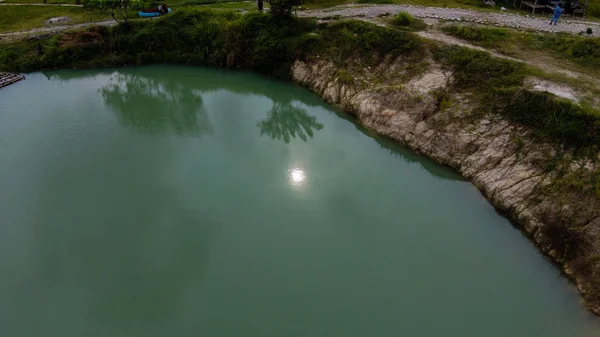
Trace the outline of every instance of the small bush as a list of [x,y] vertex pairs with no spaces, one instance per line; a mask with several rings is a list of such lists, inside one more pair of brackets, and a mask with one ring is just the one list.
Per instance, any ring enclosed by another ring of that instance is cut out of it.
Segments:
[[583,255],[583,251],[587,249],[589,244],[584,235],[580,230],[571,228],[564,222],[560,221],[548,221],[546,225],[541,229],[545,237],[546,237],[551,248],[555,251],[559,258],[565,262],[571,262]]
[[218,4],[236,2],[240,0],[187,0],[182,4],[185,6],[207,5],[210,4]]
[[415,20],[413,16],[406,12],[399,12],[394,18],[392,22],[394,25],[399,26],[410,26],[414,21]]
[[137,11],[148,7],[151,3],[150,1],[146,0],[84,0],[83,5],[87,10],[98,11],[111,15],[114,20],[120,23],[127,23],[130,18],[135,17]]
[[293,7],[301,5],[301,0],[267,0],[270,6],[270,12],[273,16],[278,17],[287,17],[291,16]]
[[594,181],[594,191],[597,197],[598,196],[600,199],[600,170],[598,170],[594,173],[593,177]]
[[593,29],[591,28],[587,28],[586,32],[588,35],[592,35],[593,33]]
[[361,4],[393,4],[394,2],[394,0],[358,0],[357,2]]
[[437,111],[439,112],[443,112],[447,110],[452,107],[452,100],[451,96],[447,91],[443,90],[437,90],[433,92],[433,94],[436,100],[437,106]]
[[600,3],[590,1],[587,12],[586,14],[589,16],[594,16],[592,17],[600,18]]

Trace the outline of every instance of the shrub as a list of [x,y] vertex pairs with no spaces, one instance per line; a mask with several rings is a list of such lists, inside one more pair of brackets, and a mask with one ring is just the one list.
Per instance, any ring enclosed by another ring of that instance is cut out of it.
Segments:
[[592,67],[600,67],[600,38],[594,38],[574,36],[563,34],[557,34],[555,35],[537,35],[533,37],[530,45],[535,48],[543,50],[547,50],[573,61],[583,66]]
[[84,0],[84,7],[87,9],[105,12],[110,14],[114,20],[120,23],[126,23],[130,18],[134,16],[136,11],[146,8],[151,2],[147,0]]
[[594,181],[594,189],[596,196],[600,197],[600,170],[598,170],[594,173],[593,177]]
[[[47,40],[33,42],[21,41],[0,49],[0,69],[24,71],[43,68],[69,67],[102,66],[164,62],[198,64],[213,66],[232,66],[250,68],[280,77],[288,77],[290,65],[297,56],[299,45],[308,41],[302,38],[306,33],[315,31],[316,23],[313,19],[275,18],[263,13],[255,12],[245,15],[241,15],[232,11],[224,11],[189,9],[181,9],[171,14],[154,20],[134,20],[125,25],[121,24],[111,28],[94,28],[57,35]],[[41,43],[45,51],[43,56],[37,56],[35,49],[37,43]]]
[[600,18],[600,3],[590,1],[587,12],[586,14],[589,16],[594,16],[592,17]]
[[392,22],[394,25],[399,26],[407,26],[411,25],[414,21],[415,20],[413,16],[406,12],[399,12],[394,18]]
[[563,144],[567,146],[583,148],[600,145],[600,116],[566,100],[562,100],[551,94],[547,93],[533,92],[521,90],[512,97],[502,111],[509,119],[532,128],[537,135],[549,141]]
[[463,89],[476,89],[481,92],[487,92],[517,87],[522,85],[525,77],[525,66],[521,63],[508,60],[491,57],[490,53],[457,46],[443,46],[434,50],[434,57],[446,68],[454,71],[455,85]]
[[579,59],[583,59],[600,58],[600,39],[586,39],[582,41],[578,41],[573,45],[571,46],[570,53],[572,57]]
[[393,4],[394,2],[394,0],[358,0],[357,2],[360,4]]
[[270,12],[273,16],[278,17],[287,17],[291,16],[292,12],[294,6],[301,6],[301,0],[267,0],[270,6]]
[[565,223],[560,221],[550,221],[543,227],[541,229],[551,248],[555,251],[558,256],[558,258],[566,262],[570,262],[578,258],[578,256],[583,255],[582,252],[587,249],[589,244],[581,230],[571,228]]

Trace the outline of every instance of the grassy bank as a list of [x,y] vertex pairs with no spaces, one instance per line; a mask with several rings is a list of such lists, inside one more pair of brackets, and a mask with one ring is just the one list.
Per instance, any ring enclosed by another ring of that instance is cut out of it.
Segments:
[[70,24],[101,21],[110,17],[105,14],[94,12],[90,12],[78,7],[53,7],[31,6],[11,6],[9,5],[0,7],[0,33],[4,33],[31,29],[44,26],[44,20],[54,17],[67,16],[71,19]]
[[[78,0],[46,0],[46,2],[45,3],[50,4],[78,4]],[[4,3],[28,3],[30,4],[35,3],[39,4],[40,3],[44,3],[43,1],[44,0],[5,0]]]
[[[462,39],[476,45],[495,50],[506,55],[526,58],[537,57],[535,54],[525,54],[531,51],[541,51],[555,56],[561,59],[567,60],[583,68],[596,72],[600,70],[600,38],[591,38],[586,36],[588,32],[582,32],[581,36],[575,36],[567,34],[546,34],[522,32],[510,29],[469,26],[450,25],[442,27],[442,31],[448,34]],[[595,26],[589,29],[600,29]]]
[[[289,76],[289,67],[296,58],[311,54],[324,54],[342,63],[351,55],[364,56],[369,55],[375,61],[387,54],[397,55],[410,51],[419,50],[422,46],[421,40],[412,35],[360,22],[341,23],[319,31],[313,19],[274,19],[267,15],[256,12],[244,15],[229,11],[218,11],[191,9],[180,10],[159,20],[139,20],[112,28],[104,27],[95,27],[87,30],[56,35],[47,40],[33,42],[22,41],[4,45],[0,52],[0,67],[5,70],[28,71],[40,69],[67,67],[88,67],[165,62],[248,68],[283,77]],[[36,49],[38,42],[44,50],[42,55],[37,54]]]
[[523,89],[523,81],[530,71],[524,64],[502,59],[494,58],[485,52],[453,46],[438,48],[435,53],[436,59],[454,72],[456,89],[467,92],[471,92],[481,105],[480,112],[492,112],[499,113],[516,123],[526,126],[532,130],[536,136],[546,142],[558,144],[577,150],[582,153],[597,153],[600,142],[600,112],[589,107],[581,106],[547,93],[531,92]]

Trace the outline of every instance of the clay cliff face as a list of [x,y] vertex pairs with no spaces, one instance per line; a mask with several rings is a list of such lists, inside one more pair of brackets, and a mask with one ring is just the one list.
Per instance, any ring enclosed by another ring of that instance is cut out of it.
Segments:
[[[550,187],[565,175],[540,164],[557,155],[552,146],[535,140],[525,128],[512,124],[497,114],[480,114],[467,94],[451,93],[452,73],[446,72],[430,60],[425,70],[396,82],[392,78],[400,78],[398,69],[404,69],[403,60],[387,61],[372,69],[359,67],[356,62],[342,69],[327,61],[315,59],[311,61],[296,61],[292,68],[292,76],[295,81],[319,94],[329,103],[339,105],[352,114],[365,126],[439,162],[453,167],[477,186],[491,203],[519,225],[527,236],[545,253],[554,259],[582,293],[590,310],[600,315],[600,202],[594,194],[571,191],[557,191]],[[593,172],[599,168],[591,161],[573,161],[569,163],[572,172]]]

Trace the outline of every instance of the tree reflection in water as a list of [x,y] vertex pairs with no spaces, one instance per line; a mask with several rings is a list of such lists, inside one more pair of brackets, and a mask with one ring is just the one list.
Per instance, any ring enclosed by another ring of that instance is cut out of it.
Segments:
[[199,91],[175,81],[165,80],[158,80],[125,73],[118,73],[112,77],[109,83],[100,89],[106,105],[112,107],[123,124],[143,132],[153,133],[174,132],[179,135],[188,135],[199,136],[213,131],[204,107],[202,98]]
[[314,136],[313,130],[322,130],[323,124],[319,123],[315,117],[310,115],[304,110],[294,106],[289,102],[284,103],[280,102],[274,102],[271,110],[270,110],[266,119],[260,121],[258,124],[261,136],[265,134],[269,135],[272,139],[283,140],[288,144],[292,138],[298,137],[305,141]]

